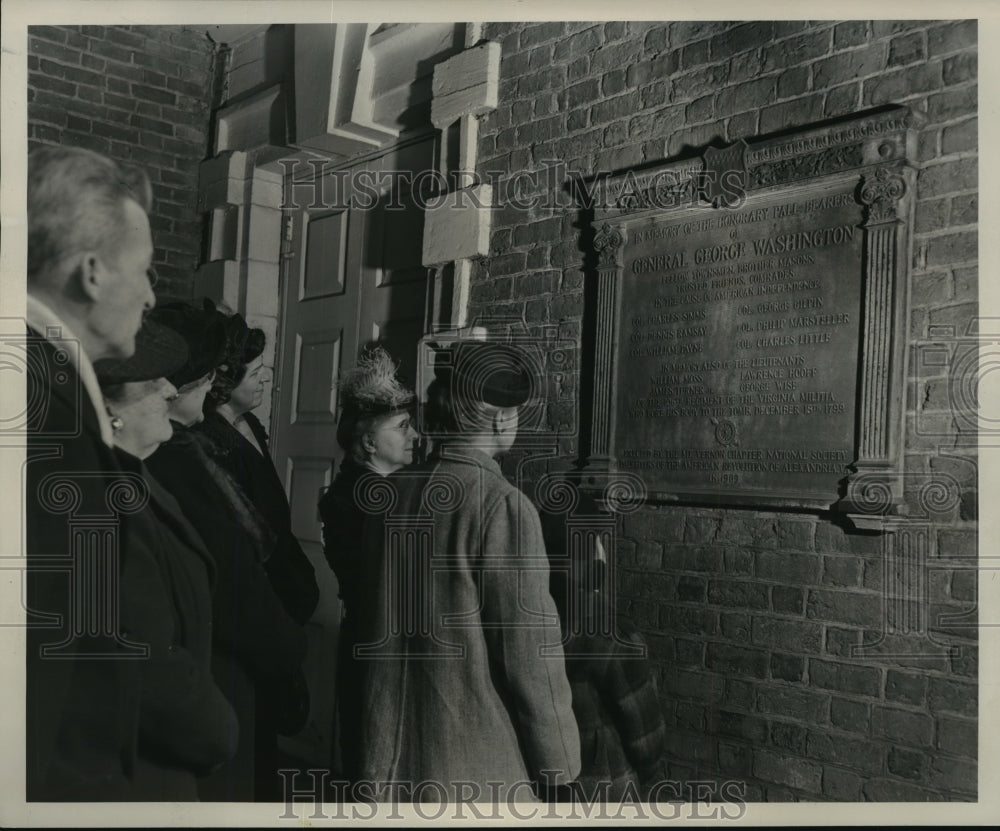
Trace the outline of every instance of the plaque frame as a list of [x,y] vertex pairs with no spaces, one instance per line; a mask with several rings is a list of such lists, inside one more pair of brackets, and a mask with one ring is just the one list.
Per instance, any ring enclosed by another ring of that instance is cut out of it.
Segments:
[[[728,205],[726,191],[711,183],[720,181],[712,172],[741,170],[747,194],[769,194],[810,181],[819,186],[855,175],[863,217],[860,336],[852,462],[829,500],[797,499],[786,494],[763,495],[736,488],[716,487],[709,499],[703,490],[645,490],[645,501],[770,509],[794,509],[841,514],[859,529],[880,530],[886,517],[908,515],[904,494],[905,427],[911,246],[916,173],[914,164],[921,116],[904,106],[889,106],[752,140],[741,139],[724,147],[703,146],[698,154],[603,178],[593,208],[592,258],[595,265],[595,341],[592,351],[589,447],[582,460],[583,486],[596,491],[628,471],[619,469],[615,448],[619,377],[617,361],[620,340],[624,261],[630,227],[652,217],[669,218],[671,211],[689,210],[695,203],[707,211]],[[677,207],[663,207],[663,181],[673,182]]]

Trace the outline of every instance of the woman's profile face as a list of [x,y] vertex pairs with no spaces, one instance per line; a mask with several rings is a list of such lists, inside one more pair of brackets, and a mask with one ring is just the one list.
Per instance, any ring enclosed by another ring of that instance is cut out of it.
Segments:
[[266,370],[263,365],[263,356],[260,356],[246,366],[244,375],[241,381],[233,390],[230,396],[230,403],[234,409],[240,413],[248,412],[260,406],[263,400],[265,376]]
[[385,475],[413,463],[414,442],[418,436],[412,425],[410,413],[402,412],[378,420],[362,438],[363,447],[368,454],[370,466]]
[[124,384],[118,400],[107,402],[109,411],[122,420],[122,427],[115,432],[115,441],[120,447],[138,458],[143,459],[152,454],[160,444],[170,440],[173,432],[169,417],[170,404],[176,393],[175,387],[164,378]]
[[187,427],[204,420],[203,408],[205,397],[211,387],[214,376],[214,370],[198,380],[185,385],[178,391],[176,397],[171,401],[169,414],[171,419]]

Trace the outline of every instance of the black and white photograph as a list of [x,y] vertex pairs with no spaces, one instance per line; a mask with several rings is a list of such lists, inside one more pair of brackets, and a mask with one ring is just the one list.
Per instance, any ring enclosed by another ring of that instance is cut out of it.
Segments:
[[1000,240],[979,232],[979,196],[997,177],[977,151],[1000,140],[996,90],[978,80],[1000,74],[1000,17],[987,4],[769,5],[633,3],[628,6],[321,2],[27,2],[4,2],[2,236],[0,263],[0,459],[4,488],[0,652],[4,665],[3,827],[401,825],[992,825],[1000,819],[996,742],[998,589],[991,479],[1000,445],[1000,313],[986,271],[1000,259]]

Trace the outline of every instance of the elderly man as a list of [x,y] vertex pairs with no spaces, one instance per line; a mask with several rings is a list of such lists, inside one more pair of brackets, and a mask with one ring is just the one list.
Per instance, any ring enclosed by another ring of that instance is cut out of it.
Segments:
[[97,358],[130,358],[144,314],[156,303],[151,284],[153,247],[147,214],[151,206],[151,185],[144,173],[84,149],[46,146],[29,157],[27,205],[29,234],[27,283],[28,455],[24,500],[26,504],[27,614],[26,782],[28,800],[106,800],[131,798],[143,645],[132,643],[117,625],[117,589],[121,559],[127,554],[128,512],[142,506],[145,496],[141,484],[120,471],[111,449],[112,431],[92,364]]

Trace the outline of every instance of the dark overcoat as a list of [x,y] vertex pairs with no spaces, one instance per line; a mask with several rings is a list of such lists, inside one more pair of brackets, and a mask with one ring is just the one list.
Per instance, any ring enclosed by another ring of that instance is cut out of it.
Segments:
[[[211,413],[195,428],[206,441],[204,446],[212,459],[229,474],[274,533],[274,540],[264,564],[272,586],[290,616],[301,625],[306,625],[318,605],[319,591],[314,569],[292,530],[290,506],[281,480],[269,455],[268,436],[259,420],[251,412],[243,415],[260,448],[255,447],[243,434],[218,413]],[[309,702],[304,679],[293,677],[258,681],[255,738],[257,762],[256,783],[258,800],[278,801],[282,798],[281,783],[277,775],[279,730],[289,730],[281,725],[282,713],[294,722],[307,713]]]
[[149,489],[147,506],[134,516],[129,551],[122,578],[122,626],[128,639],[147,645],[150,655],[142,663],[142,690],[136,775],[137,799],[160,801],[190,801],[198,799],[197,780],[225,763],[237,751],[238,725],[235,713],[212,676],[212,587],[216,567],[198,535],[184,517],[177,502],[135,458],[119,450],[121,466],[143,477]]
[[366,514],[358,504],[356,496],[359,483],[364,479],[380,477],[348,456],[343,461],[335,479],[319,502],[325,558],[338,579],[338,591],[344,608],[338,640],[336,683],[337,742],[339,753],[339,774],[348,781],[355,782],[360,774],[361,721],[365,663],[355,659],[354,652],[362,626],[361,619],[376,601],[375,588],[379,565],[376,556],[366,552],[362,543]]
[[214,630],[213,669],[216,681],[237,713],[240,735],[238,753],[220,771],[199,783],[201,799],[216,801],[254,801],[256,683],[297,673],[305,656],[306,640],[302,627],[289,615],[273,587],[263,563],[273,546],[273,534],[225,471],[207,455],[197,435],[176,424],[174,438],[150,457],[147,464],[154,476],[177,498],[183,512],[204,541],[217,569],[217,583],[213,605]]
[[57,347],[29,328],[26,341],[27,373],[27,458],[24,497],[26,520],[25,554],[27,559],[26,724],[26,784],[28,801],[104,801],[138,799],[134,781],[141,686],[141,651],[129,647],[121,636],[115,598],[73,606],[73,582],[82,587],[98,576],[101,584],[117,583],[128,560],[131,515],[124,504],[117,511],[113,495],[135,486],[120,468],[111,448],[102,441],[98,417],[73,364]]

